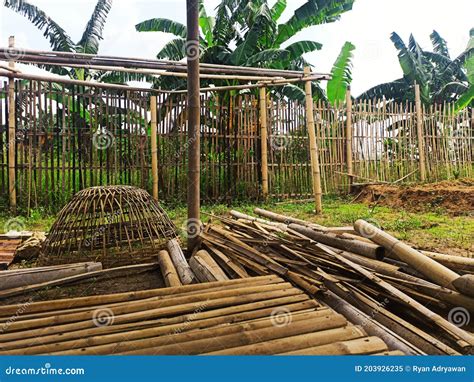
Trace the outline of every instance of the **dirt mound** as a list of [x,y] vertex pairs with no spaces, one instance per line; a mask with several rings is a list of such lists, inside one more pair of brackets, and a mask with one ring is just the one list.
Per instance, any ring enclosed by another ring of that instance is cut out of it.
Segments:
[[456,181],[444,181],[439,183],[410,186],[376,185],[367,185],[362,189],[357,191],[359,194],[356,200],[357,202],[375,203],[395,208],[400,208],[417,211],[430,210],[440,208],[455,215],[470,215],[474,214],[474,180],[458,180]]

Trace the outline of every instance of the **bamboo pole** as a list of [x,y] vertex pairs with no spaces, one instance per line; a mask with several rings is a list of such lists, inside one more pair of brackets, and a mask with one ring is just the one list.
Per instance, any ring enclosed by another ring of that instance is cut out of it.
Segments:
[[200,250],[195,253],[190,260],[190,265],[199,281],[201,282],[205,282],[224,281],[229,279],[222,269],[219,266],[209,254],[206,250]]
[[366,338],[362,338],[353,340],[338,342],[326,345],[318,346],[289,352],[281,353],[283,355],[357,355],[370,354],[388,351],[387,345],[378,337],[370,337]]
[[284,338],[237,347],[206,353],[206,355],[261,355],[272,354],[297,350],[346,340],[355,339],[366,336],[365,332],[361,327],[351,326],[327,330]]
[[382,260],[385,252],[384,247],[372,243],[367,243],[363,241],[355,239],[347,239],[335,234],[316,231],[310,228],[295,224],[290,224],[289,228],[313,240],[333,247],[351,252],[373,259]]
[[426,181],[426,173],[425,156],[425,152],[423,136],[423,112],[421,100],[420,89],[419,84],[415,84],[415,104],[416,110],[417,132],[418,151],[419,157],[419,165],[420,179],[422,182]]
[[174,266],[168,251],[164,250],[159,252],[159,263],[161,272],[167,287],[177,287],[182,285],[179,278],[178,274]]
[[[9,77],[8,86],[8,118],[8,168],[9,194],[10,208],[13,214],[16,214],[17,205],[16,188],[15,153],[16,155],[16,122],[15,91],[15,82],[13,77]],[[10,35],[8,42],[9,48],[14,48],[15,44],[15,37]],[[15,61],[10,58],[8,65],[10,69],[15,70]]]
[[158,200],[158,160],[157,135],[157,96],[151,96],[150,99],[151,123],[151,161],[152,171],[153,193],[153,197]]
[[187,225],[188,239],[187,243],[188,251],[191,253],[198,243],[199,239],[193,232],[197,222],[200,222],[200,132],[201,128],[200,123],[200,70],[199,55],[200,53],[199,40],[200,33],[199,28],[199,11],[198,0],[187,0],[187,55],[188,89],[187,103],[188,111],[188,143],[188,176],[187,193],[188,215]]
[[183,285],[191,284],[194,281],[195,277],[186,259],[179,243],[177,239],[172,239],[167,242],[167,248],[171,257],[172,261],[178,272],[179,277]]
[[[64,299],[36,302],[31,303],[23,310],[23,314],[32,313],[47,312],[53,310],[67,309],[122,302],[126,302],[154,297],[161,297],[186,293],[202,293],[203,290],[208,290],[222,288],[238,288],[241,284],[250,285],[257,285],[279,283],[284,283],[283,279],[275,275],[268,275],[251,278],[231,280],[230,281],[188,285],[177,287],[163,288],[139,291],[133,292],[117,293],[105,295],[80,297],[72,299]],[[15,304],[0,306],[0,317],[9,316],[16,313],[20,305]]]
[[[322,214],[322,201],[321,178],[319,163],[319,150],[316,138],[314,117],[313,104],[313,100],[311,82],[305,82],[306,114],[306,120],[309,138],[312,175],[313,191],[315,199],[315,214]],[[305,70],[305,73],[308,77],[310,73],[310,69],[308,66]]]
[[[196,312],[191,315],[181,316],[181,321],[171,320],[169,324],[165,322],[159,326],[159,322],[152,327],[140,328],[127,327],[119,328],[115,333],[99,333],[103,327],[97,328],[89,337],[86,333],[83,337],[65,339],[64,336],[73,337],[68,333],[64,333],[59,337],[51,338],[41,337],[41,344],[36,344],[34,339],[13,342],[0,344],[1,354],[43,354],[62,351],[70,351],[74,349],[83,349],[93,354],[106,354],[115,352],[115,347],[122,342],[161,336],[171,336],[186,332],[205,329],[224,324],[230,325],[249,320],[267,318],[275,311],[275,307],[267,307],[260,309],[244,311],[236,314],[222,315],[201,319],[202,312]],[[314,309],[315,305],[314,301],[308,300],[285,306],[290,314],[298,314],[309,309]],[[322,315],[325,311],[319,311]]]
[[262,194],[265,201],[268,197],[269,190],[268,179],[268,141],[267,118],[267,95],[266,88],[262,87],[259,91],[260,122],[260,130],[261,152],[261,158],[262,190]]
[[[308,300],[306,295],[301,294],[292,296],[278,298],[225,307],[208,311],[186,313],[175,317],[165,318],[121,324],[114,323],[114,325],[108,326],[94,327],[51,334],[44,333],[39,337],[42,345],[55,344],[63,341],[83,339],[100,336],[103,338],[111,334],[127,331],[141,330],[177,324],[189,323],[190,329],[193,329],[193,321],[201,321],[200,325],[195,325],[198,327],[208,320],[227,317],[231,317],[236,322],[247,319],[246,312],[254,312],[263,311],[262,317],[267,316],[276,309],[275,307],[284,305],[290,311],[295,311],[315,308],[317,305],[314,300]],[[0,343],[0,349],[6,350],[28,348],[32,346],[32,341],[37,341],[37,337],[25,338],[22,336],[17,336],[17,340]]]
[[354,224],[355,230],[365,237],[369,236],[372,241],[385,247],[387,251],[392,253],[400,259],[410,265],[416,270],[424,275],[429,279],[441,286],[456,290],[452,283],[460,276],[450,269],[430,258],[424,255],[413,248],[402,242],[385,232],[370,224],[363,220],[357,220]]
[[[99,55],[71,52],[46,51],[23,49],[21,51],[23,53],[22,62],[32,62],[27,60],[32,59],[37,61],[41,59],[49,63],[54,62],[59,62],[64,64],[81,62],[88,65],[94,64],[101,65],[108,65],[112,66],[145,68],[167,70],[175,70],[185,72],[188,64],[184,62],[165,60],[147,59],[134,57],[123,57]],[[304,73],[302,71],[259,68],[225,65],[201,63],[200,68],[202,73],[220,73],[231,74],[262,75],[272,77],[280,77],[289,78],[299,76],[303,77]],[[11,51],[10,49],[0,48],[0,59],[6,55],[18,53],[19,51]],[[320,73],[311,73],[311,75],[320,75]]]
[[353,164],[352,141],[353,134],[352,121],[352,100],[350,88],[348,88],[346,92],[346,159],[349,187],[348,185],[349,194],[352,190],[353,176]]
[[[189,333],[189,341],[173,344],[157,346],[124,352],[118,354],[136,355],[141,354],[159,354],[166,355],[179,354],[192,355],[202,353],[203,349],[207,351],[215,351],[227,348],[251,344],[264,341],[312,332],[320,330],[331,329],[344,326],[347,322],[344,317],[337,314],[332,314],[317,320],[311,320],[310,317],[315,313],[308,313],[309,318],[303,317],[303,318],[288,325],[277,326],[272,323],[272,318],[261,323],[248,323],[240,325],[239,330],[234,333],[227,334],[230,328],[218,328],[212,329],[215,337],[199,338],[203,335],[199,333]],[[193,337],[198,339],[192,340]]]

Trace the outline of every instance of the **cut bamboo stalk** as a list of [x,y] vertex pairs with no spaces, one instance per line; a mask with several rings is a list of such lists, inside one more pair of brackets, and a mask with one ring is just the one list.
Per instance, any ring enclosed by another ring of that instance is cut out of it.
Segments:
[[259,90],[259,104],[260,126],[261,155],[262,193],[263,198],[266,199],[268,198],[269,189],[268,182],[268,143],[267,120],[267,101],[266,88],[262,86]]
[[229,279],[224,272],[209,254],[206,250],[200,250],[194,254],[190,260],[190,266],[197,278],[201,282],[205,282],[224,281]]
[[[213,291],[196,295],[191,295],[170,299],[150,299],[114,306],[111,310],[115,316],[130,314],[146,310],[156,309],[176,306],[180,304],[184,305],[201,301],[220,299],[227,297],[246,295],[260,292],[283,291],[291,289],[291,284],[287,283],[283,284],[276,284],[254,287],[254,286],[243,288],[236,290]],[[43,318],[13,322],[7,327],[8,331],[23,330],[47,326],[53,324],[57,325],[66,323],[90,320],[94,317],[96,310],[91,310],[83,312],[57,315]]]
[[208,243],[207,245],[209,248],[211,253],[220,266],[224,269],[231,278],[245,278],[249,277],[248,273],[245,270],[241,265],[233,261],[222,252],[213,246]]
[[348,340],[355,339],[366,336],[365,330],[358,326],[346,326],[346,327],[327,330],[284,338],[243,346],[225,349],[217,351],[206,353],[206,355],[259,355],[274,354],[278,353],[298,350],[303,348],[307,348]]
[[[225,289],[238,287],[240,285],[244,284],[248,286],[278,283],[284,283],[283,279],[275,275],[269,275],[267,276],[261,276],[253,278],[232,280],[225,282],[217,282],[213,283],[189,285],[180,287],[154,289],[141,291],[120,293],[105,295],[80,297],[72,299],[65,299],[53,300],[42,302],[35,302],[28,304],[23,313],[28,313],[47,312],[53,310],[67,309],[105,304],[131,301],[154,297],[162,297],[185,293],[199,293],[204,290],[212,290],[221,287]],[[0,316],[5,317],[16,313],[21,304],[0,306]]]
[[254,211],[257,215],[265,217],[268,219],[276,221],[282,223],[286,225],[293,224],[291,223],[302,225],[308,227],[325,231],[326,227],[313,223],[308,222],[304,220],[299,219],[284,215],[279,214],[259,208],[255,208]]
[[352,100],[350,88],[348,88],[346,92],[346,164],[348,176],[348,188],[349,194],[352,190],[353,176],[353,164],[352,157],[353,159],[352,146],[352,139],[353,135],[352,122]]
[[295,224],[290,224],[289,228],[313,240],[333,247],[351,252],[373,259],[382,260],[384,257],[385,248],[375,244],[366,243],[362,241],[354,239],[347,239],[341,238],[337,235],[330,233],[325,233],[313,230],[310,228]]
[[151,123],[151,159],[152,173],[153,193],[153,197],[158,201],[158,159],[157,136],[157,96],[151,96],[150,99]]
[[[269,326],[261,328],[255,323],[244,324],[240,327],[240,331],[235,333],[208,338],[192,340],[192,336],[188,342],[184,342],[177,344],[172,344],[146,348],[133,351],[124,352],[119,354],[135,355],[142,354],[170,355],[177,354],[190,355],[201,354],[205,348],[206,352],[221,350],[225,348],[247,345],[254,343],[260,342],[312,332],[320,330],[325,330],[344,326],[347,322],[343,316],[335,314],[316,320],[309,319],[296,321],[284,326],[278,326],[273,324],[271,318],[269,321]],[[225,329],[215,328],[215,334],[225,332]],[[200,334],[194,334],[195,338]]]
[[240,315],[244,315],[249,311],[256,311],[262,309],[271,309],[273,312],[277,306],[284,306],[290,310],[296,311],[306,309],[315,308],[317,304],[312,300],[308,300],[307,296],[301,294],[299,295],[265,300],[200,312],[194,312],[170,318],[163,318],[155,320],[134,322],[123,324],[116,324],[109,326],[96,327],[55,334],[48,334],[36,337],[26,339],[22,338],[12,341],[0,343],[0,348],[5,350],[30,347],[38,341],[45,345],[57,343],[63,341],[80,339],[95,336],[104,335],[126,331],[178,324],[182,325],[185,323],[213,318],[233,315],[238,322]]
[[182,285],[177,272],[174,266],[168,251],[162,249],[159,253],[158,260],[162,275],[164,279],[165,283],[167,287],[177,287]]
[[[422,254],[418,251],[369,223],[363,220],[357,220],[354,224],[354,228],[363,236],[368,237],[376,243],[385,247],[388,252],[392,252],[401,260],[412,266],[415,270],[421,273],[434,282],[441,286],[451,289],[456,289],[453,285],[453,281],[459,278],[458,274],[441,264]],[[469,295],[474,297],[474,290]]]
[[[106,334],[97,333],[87,338],[80,338],[69,340],[56,336],[56,340],[52,342],[46,337],[42,337],[39,339],[32,339],[28,341],[22,341],[22,345],[18,346],[17,342],[11,343],[1,344],[2,354],[43,354],[64,351],[70,351],[74,349],[91,348],[89,352],[93,354],[110,354],[114,353],[116,344],[122,342],[161,336],[168,336],[195,330],[200,330],[224,324],[235,324],[244,321],[268,317],[275,311],[275,307],[270,307],[256,310],[248,311],[237,314],[212,317],[200,320],[198,317],[201,312],[196,312],[191,315],[183,317],[183,321],[174,323],[161,325],[157,325],[153,327],[139,329],[127,328],[116,333]],[[311,299],[307,301],[284,306],[289,312],[296,315],[300,310],[313,309],[317,306]],[[318,311],[322,316],[325,311]],[[97,346],[111,344],[113,345],[97,347]],[[44,344],[45,339],[50,343]],[[326,309],[326,315],[330,311]]]
[[411,307],[428,319],[429,319],[440,328],[455,338],[460,347],[465,347],[474,346],[474,336],[458,327],[437,314],[433,312],[415,300],[391,285],[360,266],[341,256],[336,254],[334,254],[337,259],[343,263],[349,266],[370,280],[374,282],[387,291],[391,295],[396,297],[406,305]]
[[416,117],[417,135],[419,163],[420,180],[425,183],[426,179],[426,172],[425,155],[425,151],[423,135],[423,112],[422,105],[421,101],[420,88],[419,84],[415,83],[415,97]]
[[[309,137],[312,177],[313,191],[315,199],[315,210],[316,214],[322,214],[322,199],[321,178],[319,162],[319,149],[316,138],[313,105],[312,84],[311,82],[305,82],[306,118],[307,128]],[[306,66],[305,71],[307,77],[310,73],[310,68]]]
[[[186,346],[186,344],[195,341],[207,339],[213,341],[219,340],[222,337],[234,334],[239,334],[246,330],[257,330],[267,328],[272,328],[274,325],[274,318],[268,316],[252,321],[233,323],[216,327],[210,327],[194,330],[183,331],[182,327],[174,330],[169,334],[137,339],[138,340],[128,340],[121,339],[117,342],[109,344],[96,346],[89,346],[84,348],[55,352],[51,354],[58,355],[70,355],[79,354],[83,355],[106,354],[118,354],[127,352],[139,352],[143,349],[148,349],[156,347],[163,347],[181,345]],[[337,318],[328,312],[312,312],[296,313],[292,315],[292,324],[296,325],[301,322],[306,322],[311,319],[316,320],[328,320],[328,318]]]
[[387,351],[388,349],[385,343],[379,337],[369,337],[367,338],[363,338],[352,340],[339,342],[331,344],[313,347],[290,352],[280,353],[283,355],[357,355],[372,354]]
[[[16,173],[15,169],[16,165],[16,118],[15,95],[15,82],[13,77],[9,77],[8,84],[8,140],[7,144],[8,152],[8,174],[9,194],[10,208],[13,214],[16,214],[17,203],[16,192]],[[10,35],[8,42],[9,48],[15,48],[15,37]],[[10,69],[15,69],[15,61],[10,58],[8,65]]]
[[474,258],[455,256],[428,251],[420,250],[422,254],[450,268],[460,271],[465,271],[474,272]]
[[111,277],[117,277],[121,274],[140,271],[146,271],[154,269],[158,267],[158,265],[154,263],[149,264],[143,264],[119,267],[102,270],[71,276],[64,278],[45,282],[33,285],[29,285],[0,291],[0,299],[24,294],[30,292],[50,287],[69,284],[83,281],[92,278],[108,276]]
[[328,290],[324,294],[322,298],[324,302],[337,312],[341,314],[348,319],[352,323],[358,325],[366,331],[371,336],[376,336],[382,339],[387,344],[390,349],[396,349],[407,355],[427,355],[424,352],[394,332],[375,320],[373,317],[366,314],[338,296],[334,293]]
[[194,281],[195,277],[192,271],[187,262],[180,245],[177,239],[172,239],[167,242],[167,248],[169,252],[174,265],[177,269],[180,280],[183,285],[191,284]]
[[61,279],[80,274],[102,270],[102,264],[90,262],[88,263],[73,264],[66,266],[54,267],[46,267],[30,268],[22,270],[6,271],[0,273],[0,290],[11,289],[21,287],[27,285],[32,285],[46,282],[54,280]]
[[[118,324],[163,317],[194,312],[198,309],[202,309],[203,301],[199,302],[146,310],[117,316],[114,316],[114,323]],[[244,304],[261,301],[267,299],[272,299],[300,295],[303,293],[295,288],[291,289],[271,291],[269,292],[249,294],[206,301],[206,309],[211,309],[220,308],[234,304]],[[10,341],[27,336],[32,337],[60,333],[89,328],[96,326],[94,322],[90,318],[84,321],[46,327],[19,332],[6,333],[2,335],[2,341]],[[16,325],[17,329],[22,329],[20,325]],[[13,324],[21,324],[19,322]]]

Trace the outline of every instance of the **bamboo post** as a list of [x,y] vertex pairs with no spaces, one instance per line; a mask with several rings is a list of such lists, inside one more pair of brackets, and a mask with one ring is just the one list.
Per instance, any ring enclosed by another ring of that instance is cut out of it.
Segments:
[[157,96],[151,96],[150,99],[151,121],[151,159],[152,171],[153,193],[153,197],[158,201],[158,159],[157,136]]
[[262,87],[259,91],[260,122],[261,142],[261,160],[262,186],[262,190],[263,198],[266,199],[268,198],[269,189],[268,182],[268,145],[267,117],[266,88]]
[[[319,150],[316,139],[313,104],[311,81],[305,82],[306,114],[306,120],[310,144],[311,166],[312,173],[313,191],[315,199],[315,214],[322,214],[322,201],[321,180],[319,164]],[[310,75],[310,68],[306,66],[305,71],[306,76]]]
[[[8,126],[8,158],[9,180],[9,195],[11,212],[16,213],[17,202],[16,197],[16,179],[15,166],[16,138],[15,125],[16,120],[15,111],[15,82],[13,77],[9,77],[8,104],[9,109],[8,112],[9,117]],[[8,43],[9,48],[15,48],[15,37],[10,35]],[[15,62],[11,59],[9,62],[9,68],[14,69],[15,67]]]
[[423,137],[423,115],[419,85],[415,83],[415,102],[416,112],[417,134],[418,148],[419,160],[419,164],[420,178],[422,182],[426,181],[426,176],[425,155]]
[[187,61],[188,83],[188,102],[187,106],[188,110],[188,187],[187,197],[188,207],[188,220],[187,224],[188,238],[187,247],[190,252],[194,249],[198,242],[198,238],[193,233],[195,223],[200,220],[200,84],[199,43],[199,8],[198,0],[187,0]]
[[353,179],[353,163],[352,159],[353,155],[352,150],[352,138],[353,134],[352,123],[352,101],[350,88],[348,88],[346,92],[346,152],[346,158],[348,178],[349,183],[348,188],[350,194],[352,189]]

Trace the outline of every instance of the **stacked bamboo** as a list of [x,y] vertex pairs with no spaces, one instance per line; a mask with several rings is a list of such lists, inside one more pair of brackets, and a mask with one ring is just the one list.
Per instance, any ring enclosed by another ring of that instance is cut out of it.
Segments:
[[267,220],[232,211],[233,219],[218,217],[224,225],[209,224],[201,235],[202,246],[217,260],[223,253],[234,267],[239,267],[251,275],[278,274],[307,292],[318,297],[355,323],[364,326],[368,333],[380,336],[395,348],[410,354],[468,354],[474,346],[474,337],[467,326],[470,314],[474,313],[472,274],[473,259],[458,259],[447,256],[438,256],[444,263],[438,263],[435,255],[422,253],[410,247],[364,221],[357,221],[352,230],[345,228],[340,230],[328,229],[309,223],[257,209],[256,213],[271,220]]
[[83,354],[95,355],[100,354],[292,354],[375,354],[388,352],[388,346],[377,336],[368,336],[363,327],[352,325],[340,314],[310,298],[307,294],[275,275],[264,276],[143,291],[5,306],[0,307],[0,354],[52,354],[56,355]]

